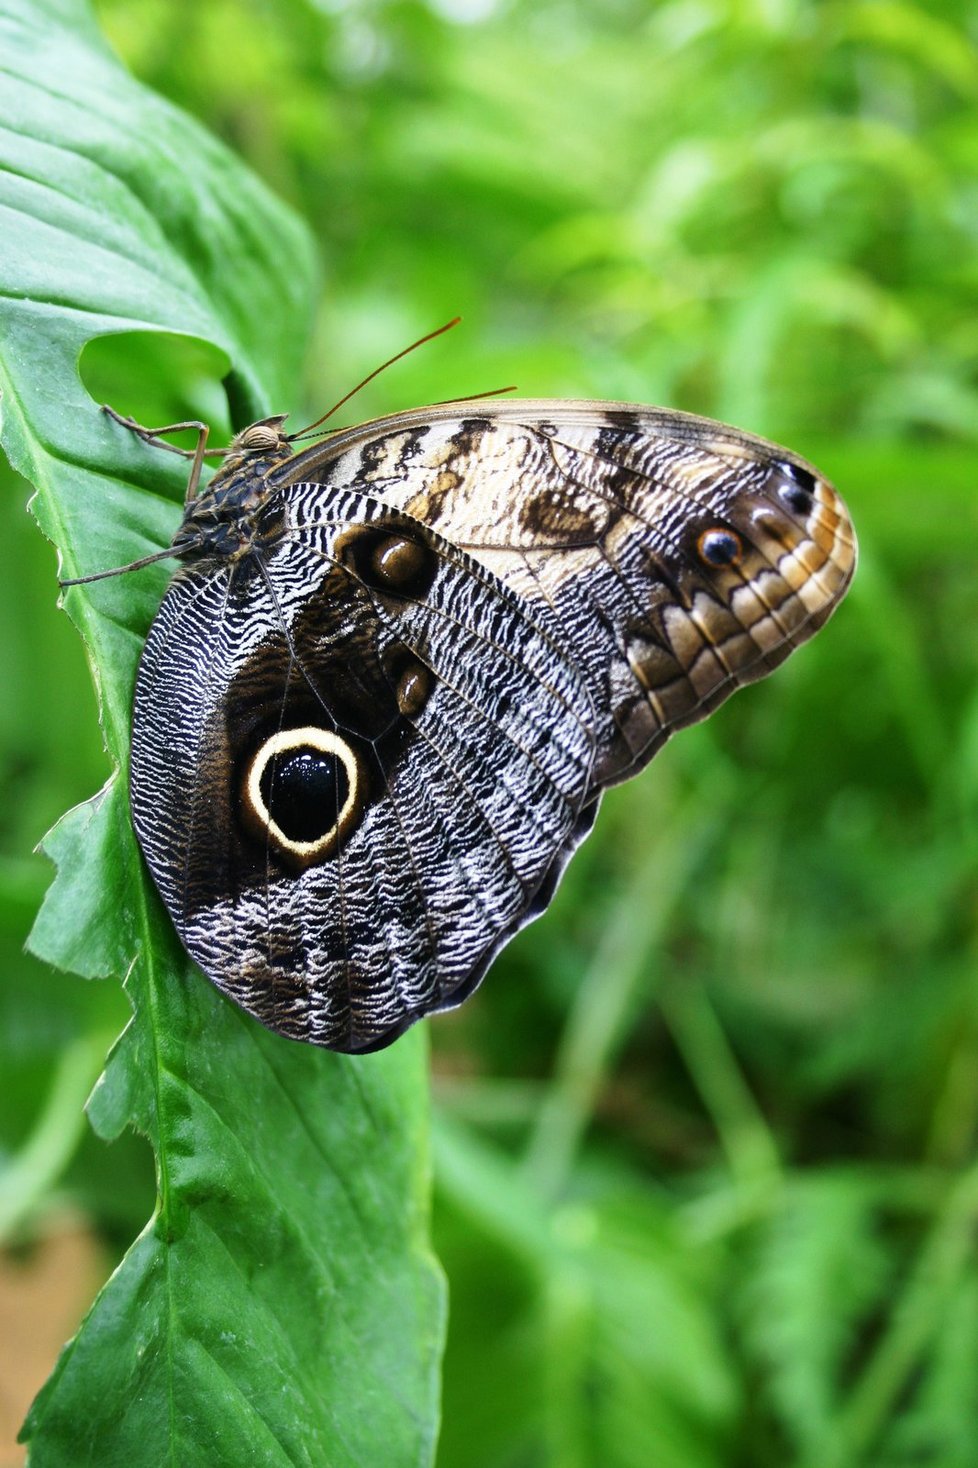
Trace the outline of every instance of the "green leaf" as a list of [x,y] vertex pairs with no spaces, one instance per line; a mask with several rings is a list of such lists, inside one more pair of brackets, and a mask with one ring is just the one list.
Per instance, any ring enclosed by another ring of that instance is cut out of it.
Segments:
[[[433,1454],[444,1299],[427,1243],[427,1107],[424,1038],[412,1035],[383,1055],[351,1060],[294,1044],[262,1030],[216,993],[184,956],[142,869],[129,822],[124,779],[116,776],[94,800],[65,816],[45,843],[59,870],[35,927],[31,946],[49,962],[87,976],[124,975],[134,1014],[89,1102],[92,1122],[106,1139],[133,1125],[150,1138],[156,1157],[158,1200],[152,1220],[104,1289],[33,1407],[24,1430],[32,1465],[137,1464],[418,1464]],[[0,201],[4,234],[0,301],[3,443],[13,465],[37,486],[33,510],[70,576],[121,564],[169,542],[184,472],[172,458],[148,449],[100,413],[78,373],[86,344],[121,334],[167,332],[209,343],[227,369],[225,389],[234,421],[289,405],[312,311],[313,256],[302,226],[197,125],[132,81],[106,49],[84,4],[1,0],[0,37],[3,53]],[[84,639],[99,690],[105,744],[124,774],[133,678],[142,640],[166,581],[154,568],[67,593],[68,610]],[[138,397],[140,370],[159,353],[141,351],[128,341],[130,391]],[[168,383],[161,396],[180,402],[181,387]]]

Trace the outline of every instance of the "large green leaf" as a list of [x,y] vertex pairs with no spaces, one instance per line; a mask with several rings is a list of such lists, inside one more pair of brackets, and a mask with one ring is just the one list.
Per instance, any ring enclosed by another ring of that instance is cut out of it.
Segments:
[[[427,1243],[427,1106],[423,1039],[414,1034],[383,1055],[350,1060],[271,1036],[222,999],[186,960],[144,875],[129,823],[124,778],[116,777],[94,800],[65,817],[45,843],[59,870],[35,927],[32,947],[53,964],[87,976],[125,975],[134,1015],[89,1103],[93,1124],[108,1139],[132,1124],[150,1139],[157,1159],[156,1213],[103,1291],[31,1411],[25,1431],[34,1465],[133,1464],[416,1464],[431,1459],[444,1302]],[[34,511],[69,575],[119,564],[167,543],[178,515],[180,463],[146,448],[101,415],[78,374],[87,343],[121,333],[175,333],[210,343],[229,365],[225,385],[234,421],[288,405],[304,343],[314,275],[309,244],[301,226],[209,136],[131,79],[107,51],[82,0],[4,0],[0,7],[2,62],[2,331],[3,444],[14,466],[37,486]],[[166,580],[155,568],[69,592],[66,606],[84,639],[100,692],[105,743],[124,774],[132,684],[141,642]]]

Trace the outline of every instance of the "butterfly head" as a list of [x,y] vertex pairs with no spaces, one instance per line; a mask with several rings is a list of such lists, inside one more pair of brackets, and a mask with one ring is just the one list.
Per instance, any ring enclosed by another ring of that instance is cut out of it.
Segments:
[[246,470],[266,474],[272,468],[292,456],[294,451],[289,436],[284,433],[283,426],[287,415],[272,416],[249,425],[235,434],[223,455],[221,466],[211,480],[205,495],[224,482]]

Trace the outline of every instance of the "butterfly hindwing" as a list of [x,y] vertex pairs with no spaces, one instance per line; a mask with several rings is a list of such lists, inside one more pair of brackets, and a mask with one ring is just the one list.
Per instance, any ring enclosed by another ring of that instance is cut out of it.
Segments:
[[274,513],[285,516],[281,537],[260,559],[191,566],[176,576],[146,643],[134,716],[132,802],[140,842],[185,944],[213,980],[264,1022],[287,1034],[342,1049],[361,1050],[386,1042],[421,1014],[459,1000],[507,936],[522,924],[575,845],[592,780],[594,716],[578,673],[516,597],[490,573],[424,527],[367,496],[299,484],[277,496]]

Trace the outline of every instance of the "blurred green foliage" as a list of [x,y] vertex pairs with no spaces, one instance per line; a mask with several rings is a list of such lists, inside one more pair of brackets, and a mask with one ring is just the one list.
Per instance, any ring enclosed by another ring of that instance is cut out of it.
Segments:
[[[306,387],[311,417],[402,344],[459,311],[465,327],[370,384],[356,416],[514,382],[527,394],[633,398],[704,412],[785,441],[820,464],[848,497],[864,549],[857,585],[834,623],[782,671],[676,741],[635,785],[614,793],[546,917],[509,949],[476,999],[435,1024],[437,1243],[451,1286],[441,1468],[699,1468],[707,1465],[972,1468],[978,1460],[978,1149],[978,679],[978,494],[978,6],[971,0],[609,0],[438,0],[438,4],[287,0],[101,0],[99,20],[136,75],[205,121],[308,218],[322,245],[325,282]],[[47,874],[29,849],[64,806],[89,794],[107,775],[79,645],[54,606],[54,559],[8,488],[0,501],[5,549],[2,854],[3,1044],[0,1144],[12,1156],[61,1114],[61,1141],[41,1156],[20,1221],[80,1200],[115,1249],[143,1223],[153,1194],[148,1156],[131,1138],[110,1148],[70,1131],[102,1046],[127,1012],[115,988],[52,975],[18,951]],[[140,416],[153,391],[130,368],[83,362],[92,390]],[[209,410],[220,369],[204,360],[188,365],[185,409]]]

